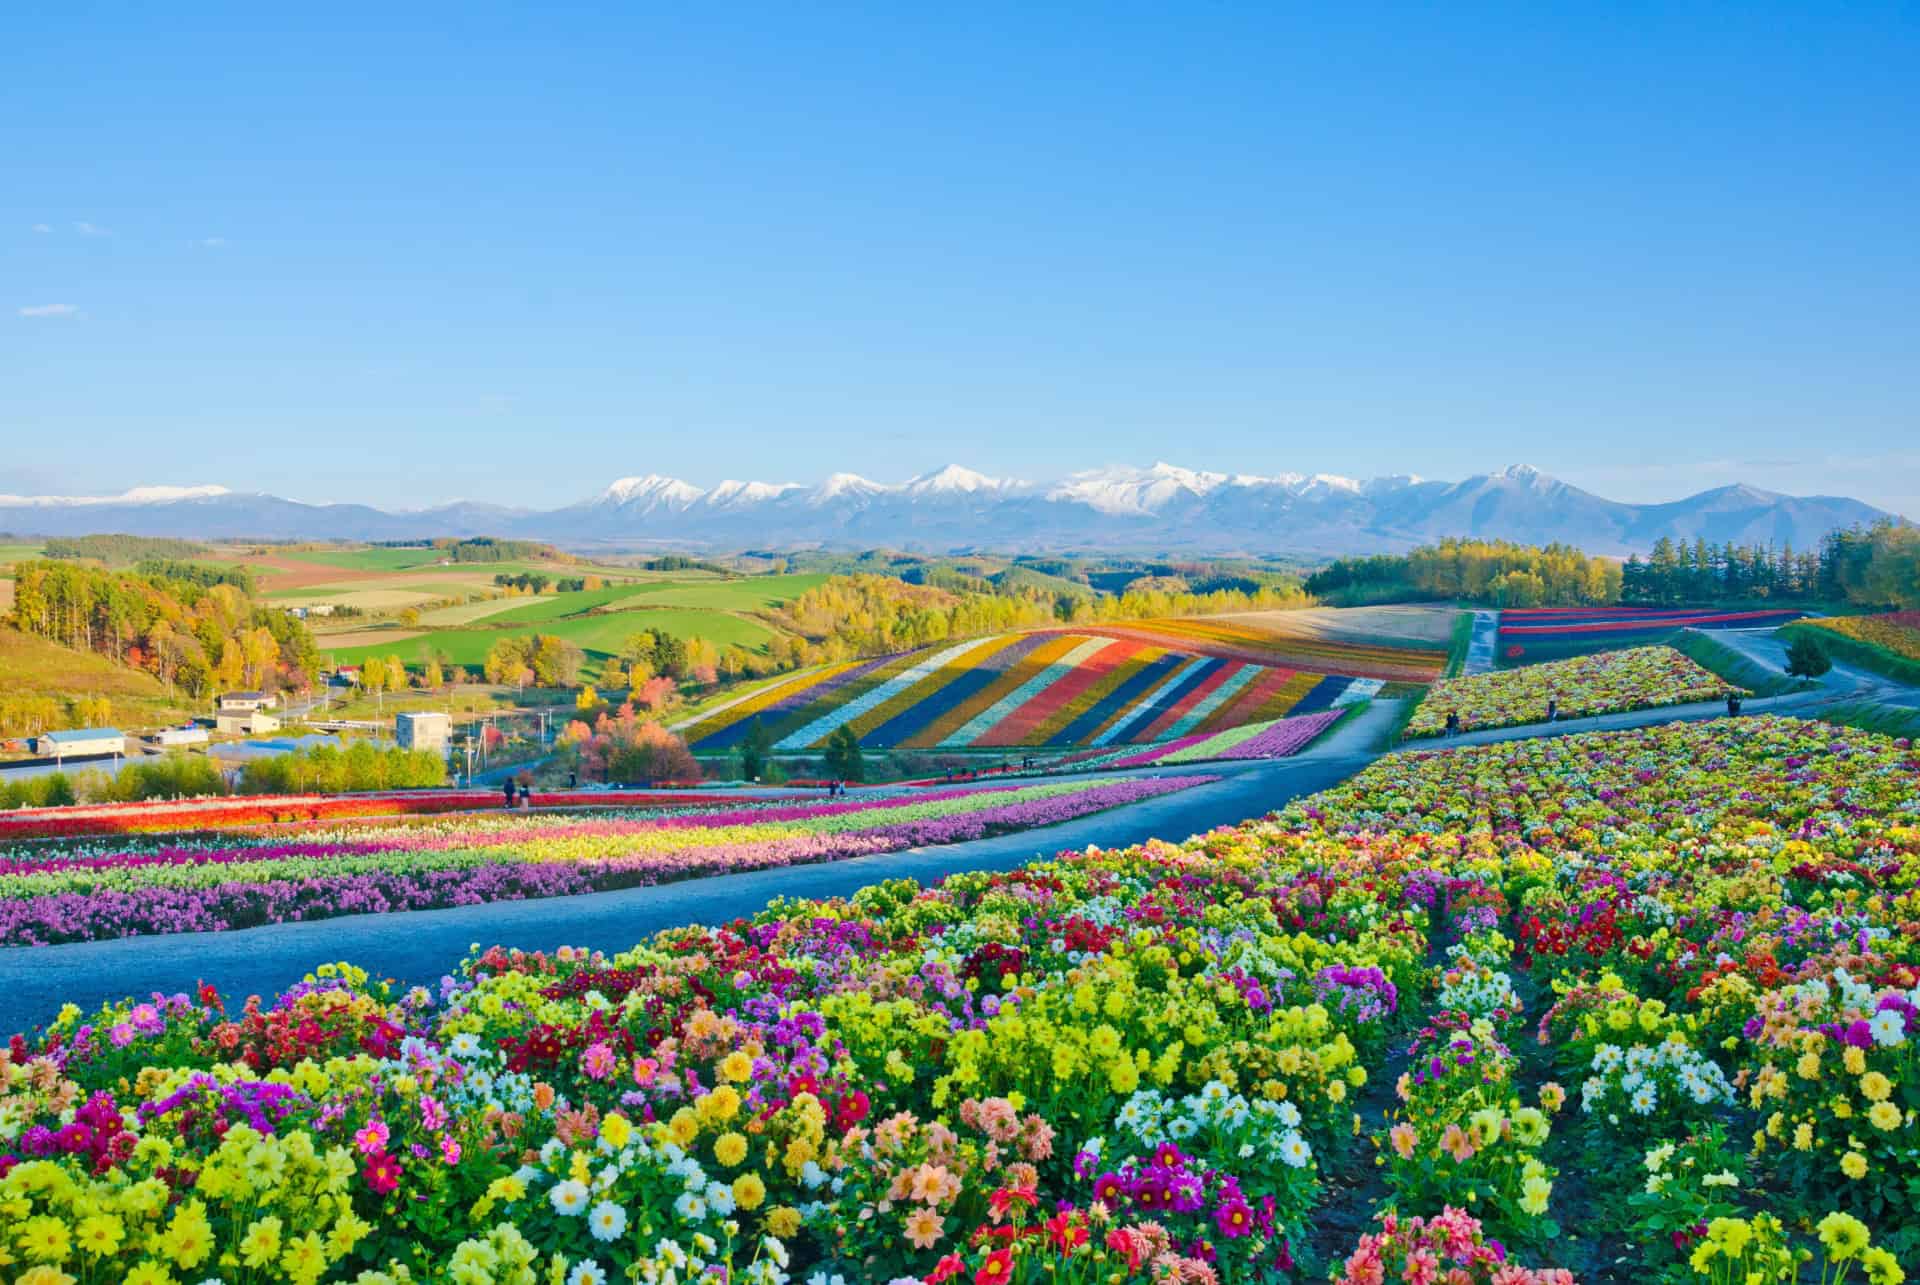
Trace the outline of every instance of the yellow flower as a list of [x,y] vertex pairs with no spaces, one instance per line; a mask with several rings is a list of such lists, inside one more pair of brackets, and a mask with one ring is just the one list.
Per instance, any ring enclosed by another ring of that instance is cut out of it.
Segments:
[[1876,1069],[1861,1077],[1859,1088],[1862,1094],[1870,1101],[1879,1102],[1886,1100],[1891,1094],[1892,1085],[1888,1077]]
[[736,1050],[720,1062],[719,1074],[727,1080],[733,1082],[743,1082],[751,1078],[753,1061],[746,1053]]
[[714,1149],[716,1158],[721,1165],[731,1168],[739,1165],[746,1158],[748,1147],[746,1138],[738,1132],[728,1131],[716,1140]]
[[121,1220],[110,1215],[95,1215],[82,1220],[76,1229],[80,1247],[83,1252],[93,1257],[101,1257],[115,1253],[124,1236],[124,1228]]
[[16,1278],[16,1285],[75,1285],[76,1278],[55,1267],[47,1265],[41,1265],[30,1268]]
[[1552,1188],[1551,1180],[1540,1177],[1532,1177],[1525,1180],[1523,1187],[1523,1195],[1519,1205],[1526,1214],[1538,1216],[1546,1212]]
[[735,1200],[739,1208],[750,1211],[758,1207],[766,1198],[766,1189],[762,1180],[754,1172],[741,1175],[734,1180],[732,1187]]
[[770,1210],[767,1216],[767,1225],[770,1233],[784,1241],[796,1235],[802,1224],[802,1218],[797,1210],[789,1206],[779,1206]]
[[1876,1128],[1887,1131],[1897,1128],[1901,1123],[1903,1118],[1901,1110],[1891,1102],[1881,1101],[1874,1104],[1868,1112],[1868,1119]]
[[318,1233],[310,1230],[303,1236],[288,1242],[280,1260],[280,1266],[290,1280],[299,1285],[312,1285],[326,1269],[327,1259],[324,1247]]
[[1862,1262],[1870,1285],[1901,1285],[1906,1276],[1894,1256],[1887,1250],[1876,1247],[1869,1247],[1862,1253]]
[[279,1254],[282,1220],[276,1216],[269,1216],[257,1220],[250,1226],[239,1247],[243,1260],[249,1267],[257,1268],[269,1266]]
[[693,1110],[687,1107],[682,1107],[675,1112],[668,1125],[668,1132],[673,1141],[683,1147],[689,1145],[699,1133],[699,1121]]
[[1857,1256],[1867,1245],[1870,1239],[1867,1227],[1857,1218],[1835,1210],[1823,1217],[1817,1226],[1821,1242],[1826,1247],[1830,1262],[1842,1262]]
[[1840,1163],[1841,1170],[1848,1177],[1855,1180],[1864,1178],[1868,1171],[1868,1164],[1864,1155],[1860,1151],[1849,1150]]
[[1819,1079],[1821,1072],[1820,1058],[1817,1053],[1811,1051],[1802,1054],[1796,1065],[1796,1070],[1801,1078],[1810,1080]]
[[1814,1133],[1811,1123],[1803,1122],[1796,1126],[1793,1139],[1793,1145],[1794,1149],[1804,1152],[1812,1149],[1814,1142]]
[[26,1220],[14,1237],[28,1258],[41,1262],[54,1263],[62,1262],[69,1256],[71,1249],[69,1230],[63,1221],[53,1216],[43,1215]]
[[631,1140],[632,1128],[631,1122],[623,1115],[615,1112],[605,1117],[600,1124],[600,1137],[616,1150],[626,1147]]
[[1848,1072],[1856,1076],[1863,1075],[1866,1069],[1865,1055],[1864,1050],[1856,1046],[1850,1045],[1845,1048],[1843,1055],[1843,1064]]

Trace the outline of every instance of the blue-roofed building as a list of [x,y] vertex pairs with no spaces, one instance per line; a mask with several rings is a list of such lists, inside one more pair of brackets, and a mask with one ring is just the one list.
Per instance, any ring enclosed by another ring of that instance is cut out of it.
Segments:
[[41,756],[61,758],[124,754],[126,737],[119,730],[110,728],[73,729],[44,733],[36,737],[34,745],[35,753]]

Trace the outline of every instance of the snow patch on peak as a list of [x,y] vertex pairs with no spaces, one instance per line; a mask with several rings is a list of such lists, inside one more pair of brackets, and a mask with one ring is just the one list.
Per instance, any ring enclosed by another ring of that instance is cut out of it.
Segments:
[[967,494],[1005,490],[1018,484],[1008,479],[993,478],[957,464],[950,464],[939,470],[910,479],[902,488],[907,492],[915,495],[936,494]]
[[618,479],[602,495],[603,502],[621,505],[643,504],[649,507],[685,508],[701,499],[705,492],[681,480],[655,474]]
[[229,495],[234,493],[224,486],[210,484],[190,486],[143,486],[131,488],[117,495],[101,496],[34,496],[0,495],[0,505],[46,507],[127,504],[164,504]]
[[775,484],[756,481],[744,481],[729,479],[721,482],[705,495],[704,502],[710,506],[743,506],[775,499],[788,492],[801,488],[800,484],[790,483]]
[[854,473],[841,472],[830,475],[817,490],[814,497],[816,503],[845,496],[870,496],[883,493],[890,488]]
[[1081,502],[1105,514],[1151,515],[1183,494],[1200,498],[1229,481],[1227,474],[1192,470],[1161,461],[1146,469],[1119,467],[1074,473],[1046,493],[1049,500]]

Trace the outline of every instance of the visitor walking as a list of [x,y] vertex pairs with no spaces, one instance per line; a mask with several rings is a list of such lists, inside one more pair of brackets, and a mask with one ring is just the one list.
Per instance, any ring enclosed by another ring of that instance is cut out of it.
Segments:
[[1730,692],[1726,699],[1728,717],[1737,717],[1741,712],[1742,703],[1740,695],[1736,692]]
[[516,785],[512,778],[508,778],[504,783],[504,807],[510,810],[515,807],[516,799]]
[[1457,711],[1449,711],[1446,721],[1444,734],[1446,739],[1452,739],[1460,735],[1460,719]]
[[1557,698],[1550,698],[1548,702],[1547,711],[1547,722],[1552,723],[1557,722],[1558,711]]

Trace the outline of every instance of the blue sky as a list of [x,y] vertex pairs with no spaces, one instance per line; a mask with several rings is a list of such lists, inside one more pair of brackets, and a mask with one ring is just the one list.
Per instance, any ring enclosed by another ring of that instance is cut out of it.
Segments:
[[1108,463],[1455,477],[1523,461],[1620,499],[1663,498],[1734,480],[1799,492],[1840,492],[1920,515],[1920,12],[1910,4],[974,5],[428,6],[46,5],[10,15],[0,59],[9,102],[0,143],[0,491],[97,492],[136,484],[216,482],[314,500],[568,502],[633,473],[810,481],[845,468],[890,481],[952,461],[1030,479]]

